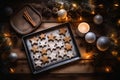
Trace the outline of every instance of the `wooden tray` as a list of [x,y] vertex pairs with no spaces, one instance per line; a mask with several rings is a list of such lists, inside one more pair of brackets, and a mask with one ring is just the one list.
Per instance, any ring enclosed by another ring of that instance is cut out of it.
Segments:
[[[33,33],[27,35],[22,37],[23,42],[26,52],[32,73],[35,74],[43,72],[56,67],[61,65],[69,63],[80,59],[80,54],[75,41],[71,30],[70,25],[69,23],[65,23],[54,27],[49,28],[45,30]],[[42,64],[41,59],[44,55],[48,57],[51,57],[49,58],[48,59],[48,63]],[[30,40],[34,37],[39,38],[39,41],[38,39],[37,44],[31,44]],[[53,40],[55,41],[49,41],[48,37],[51,33],[52,34],[57,37]],[[65,50],[66,44],[70,44],[72,47],[73,48],[69,51]],[[37,51],[39,52],[35,53],[30,50],[32,49],[34,45],[38,47]],[[68,31],[64,34],[66,35],[58,34],[60,33],[60,29],[65,29]],[[64,39],[66,36],[70,37],[71,40],[69,42],[65,42]],[[45,48],[46,50],[47,48],[47,52],[46,54],[42,54],[40,51]],[[44,39],[43,40],[38,37],[42,34],[45,34],[46,35]],[[51,54],[55,54],[56,55],[54,59],[50,58],[54,56],[55,55],[51,56]],[[40,65],[36,67],[36,61],[38,61],[38,65],[40,61]],[[53,47],[55,48],[53,50],[52,45],[55,45],[53,44],[57,44],[58,45]],[[60,46],[61,42],[63,43],[61,49]],[[41,47],[41,42],[42,44],[45,40],[45,44],[44,43]],[[71,57],[69,57],[70,54],[74,55]],[[40,56],[36,58],[33,56]],[[61,51],[64,50],[65,52],[65,53]],[[60,38],[60,41],[57,40]],[[46,46],[43,47],[43,45],[46,45]],[[59,45],[59,49],[58,47]],[[49,46],[50,45],[52,46]]]
[[[40,13],[30,5],[25,5],[22,9],[15,14],[10,20],[10,23],[14,30],[20,34],[23,34],[21,35],[26,34],[27,34],[33,31],[39,27],[41,23],[42,17]],[[30,21],[29,21],[24,17],[24,13],[26,10],[33,21],[34,21],[35,25],[36,26],[31,25]]]

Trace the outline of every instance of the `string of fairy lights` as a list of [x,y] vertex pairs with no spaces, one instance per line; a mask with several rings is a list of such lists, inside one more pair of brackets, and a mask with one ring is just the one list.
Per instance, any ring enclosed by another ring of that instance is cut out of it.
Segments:
[[[96,27],[99,26],[99,27],[104,23],[105,25],[105,17],[104,17],[107,12],[108,15],[115,16],[113,15],[115,14],[111,15],[112,14],[111,12],[115,10],[118,10],[116,11],[114,12],[120,12],[118,9],[119,9],[120,5],[119,6],[120,2],[116,0],[115,0],[112,5],[110,5],[111,7],[110,8],[106,8],[106,5],[102,4],[102,3],[95,5],[95,0],[84,0],[88,2],[82,2],[78,1],[78,3],[74,1],[72,3],[72,1],[70,2],[66,0],[62,1],[64,0],[49,0],[51,1],[55,4],[57,4],[51,9],[56,9],[56,12],[55,12],[58,16],[58,21],[71,22],[75,22],[79,23],[77,27],[77,30],[76,30],[78,34],[82,39],[83,37],[85,41],[89,44],[90,44],[90,45],[95,43],[97,48],[100,52],[101,53],[107,53],[112,54],[112,56],[117,58],[118,62],[120,58],[119,54],[120,54],[119,52],[120,48],[119,49],[120,44],[119,42],[120,38],[116,32],[116,30],[110,31],[109,30],[107,35],[102,35],[98,37],[95,33],[91,31],[91,27],[92,27],[89,22],[91,21],[85,20],[85,14],[82,13],[86,12],[86,14],[88,14],[94,18],[91,18],[94,25],[95,23]],[[103,71],[108,72],[112,72],[112,67],[109,65],[105,65],[103,69]],[[84,57],[84,59],[89,59],[93,58],[94,53],[93,51],[91,55],[91,52],[87,53],[89,54],[86,53]],[[117,19],[115,23],[116,23],[117,27],[119,27],[120,25],[120,17],[119,17],[120,15],[118,15],[119,18]],[[112,27],[111,29],[113,29]],[[117,50],[116,48],[117,46]],[[98,11],[99,10],[101,11]]]

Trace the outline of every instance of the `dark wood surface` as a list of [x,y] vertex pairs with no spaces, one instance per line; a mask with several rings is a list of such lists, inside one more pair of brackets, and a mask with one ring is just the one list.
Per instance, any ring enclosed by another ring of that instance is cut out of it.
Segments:
[[[96,69],[92,64],[92,63],[94,60],[90,58],[86,58],[87,55],[94,55],[95,53],[95,51],[90,49],[90,47],[93,47],[85,44],[87,43],[84,40],[84,36],[83,38],[79,37],[76,31],[77,29],[77,27],[79,23],[71,23],[72,26],[71,27],[76,41],[79,48],[80,53],[81,57],[81,60],[77,61],[79,62],[74,62],[70,64],[62,66],[59,67],[48,72],[49,73],[91,73],[98,72],[94,69]],[[13,30],[11,24],[9,23],[10,21],[10,19],[9,19],[5,26],[3,30],[4,32],[9,33],[17,37],[17,42],[15,41],[13,41],[13,46],[11,52],[13,52],[17,53],[17,54],[19,58],[17,62],[17,65],[13,68],[15,69],[15,73],[31,73],[27,60],[26,54],[24,50],[24,47],[22,43],[21,39],[23,35],[21,35],[17,33],[15,33],[17,32]],[[16,9],[14,14],[11,17],[15,15],[15,13],[19,11],[19,9],[20,11],[22,7],[27,4],[31,5],[35,8],[40,12],[41,12],[39,8],[41,7],[41,4],[32,2],[28,3],[30,2],[25,2],[27,3],[19,3],[21,4],[17,5],[16,6],[11,4],[11,7],[12,5],[14,9]],[[47,22],[47,21],[43,23],[42,23],[36,31],[33,32],[35,32],[43,30],[57,25],[62,24],[62,23]],[[51,18],[47,19],[43,17],[42,19],[45,21],[46,20],[52,21],[55,19]],[[91,59],[89,60],[86,59]]]
[[[97,65],[97,67],[93,65],[95,61],[94,62],[93,58],[86,58],[87,55],[96,55],[96,52],[100,52],[94,47],[95,45],[96,44],[91,45],[87,44],[86,43],[84,39],[84,38],[79,37],[76,31],[77,29],[77,27],[79,23],[71,23],[72,26],[71,27],[76,41],[80,52],[81,58],[80,60],[72,63],[57,67],[57,68],[50,70],[47,72],[45,73],[49,74],[53,74],[70,73],[76,74],[77,73],[84,74],[84,73],[88,75],[92,73],[100,72],[101,74],[101,72],[106,73],[104,68],[98,67]],[[16,40],[13,40],[13,45],[11,51],[12,52],[13,52],[17,53],[18,57],[18,61],[16,63],[14,67],[11,67],[14,69],[14,73],[11,74],[17,74],[15,73],[22,74],[31,74],[30,68],[28,63],[26,55],[23,44],[22,43],[22,39],[21,41],[22,35],[19,34],[14,31],[11,26],[9,22],[10,19],[8,18],[9,19],[5,22],[3,23],[5,24],[3,30],[3,32],[8,33],[12,34],[11,35],[16,37]],[[29,4],[33,5],[39,12],[41,12],[39,8],[41,1],[34,0],[26,1],[28,0],[21,2],[21,0],[17,0],[19,1],[13,3],[8,0],[7,4],[9,4],[14,9],[14,13],[13,15],[15,15],[15,13],[19,11],[24,5]],[[86,80],[92,80],[93,78],[97,79],[101,79],[101,77],[95,77],[83,76],[79,76],[82,78],[77,78],[77,77],[73,75],[74,77],[71,78],[71,77],[63,75],[63,76],[56,77],[52,75],[47,75],[47,77],[44,74],[44,76],[39,79],[41,79],[45,80],[48,77],[50,80],[57,79],[63,79],[63,80],[67,79],[71,79],[75,78],[77,80],[81,79]],[[63,23],[49,22],[46,22],[42,23],[36,31],[33,32],[35,32],[43,30],[57,25],[62,24]],[[113,58],[109,57],[111,59],[105,59],[107,60],[106,63],[112,63]],[[52,18],[47,19],[43,17],[43,20],[55,20]],[[102,32],[96,32],[98,31],[90,29],[92,30],[90,31],[94,31],[95,33],[99,33],[98,34],[99,37],[99,34],[100,33]],[[37,80],[39,80],[38,78],[40,77],[36,77]],[[90,23],[91,25],[93,24],[91,23]],[[91,48],[92,46],[92,50]],[[102,67],[104,67],[103,65]]]

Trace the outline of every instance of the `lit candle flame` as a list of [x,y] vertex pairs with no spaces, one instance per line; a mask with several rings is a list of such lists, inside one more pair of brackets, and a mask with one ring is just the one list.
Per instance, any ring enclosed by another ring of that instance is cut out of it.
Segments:
[[79,32],[85,34],[83,33],[87,33],[90,29],[90,27],[88,23],[84,22],[83,22],[79,24],[78,27]]

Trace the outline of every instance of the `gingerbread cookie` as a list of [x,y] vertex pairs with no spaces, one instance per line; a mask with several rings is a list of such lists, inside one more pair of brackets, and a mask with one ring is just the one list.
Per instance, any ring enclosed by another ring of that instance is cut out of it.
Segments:
[[37,45],[34,45],[31,50],[34,54],[37,52],[39,52],[38,47]]
[[51,60],[52,61],[57,59],[57,54],[59,54],[55,51],[53,51],[49,56],[49,57]]
[[42,33],[42,35],[41,33],[39,37],[41,40],[45,39],[45,37],[46,35]]
[[37,53],[33,55],[34,60],[35,59],[39,59],[40,55],[40,53]]
[[64,34],[68,31],[64,28],[60,29],[59,30],[59,34],[62,35],[66,35]]
[[59,57],[64,58],[65,54],[66,56],[66,52],[63,48],[62,50],[59,50],[59,56],[58,54]]
[[30,39],[31,44],[34,45],[32,44],[37,44],[39,39],[38,37],[34,37]]
[[68,35],[67,37],[66,37],[63,39],[66,44],[68,42],[69,43],[71,39]]
[[43,55],[40,60],[45,64],[45,63],[49,62],[48,57],[47,55]]
[[65,49],[68,51],[72,50],[72,45],[68,43],[65,44]]
[[56,48],[60,48],[61,49],[64,45],[65,44],[61,41],[60,41],[56,43]]
[[48,35],[48,41],[54,41],[55,37],[53,34],[49,34],[51,35]]
[[39,46],[42,47],[46,47],[46,43],[48,43],[44,40],[45,41],[40,41]]
[[43,55],[47,54],[47,50],[44,48],[40,51],[42,55]]
[[60,41],[61,41],[62,37],[61,38],[59,34],[55,34],[55,40]]
[[36,68],[37,67],[42,67],[42,62],[39,60],[35,61]]
[[48,45],[48,50],[50,50],[51,51],[56,49],[56,44],[53,42],[49,42]]
[[74,57],[73,53],[67,53],[67,57],[70,58]]

